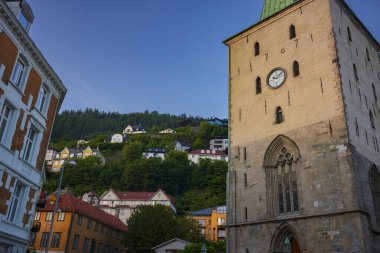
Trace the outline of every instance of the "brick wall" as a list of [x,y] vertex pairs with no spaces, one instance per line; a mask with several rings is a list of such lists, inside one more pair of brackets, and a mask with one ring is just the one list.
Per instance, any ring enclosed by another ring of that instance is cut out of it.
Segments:
[[0,36],[0,46],[1,44],[0,51],[0,65],[3,64],[5,65],[5,69],[4,74],[2,78],[3,83],[7,83],[11,76],[12,70],[17,57],[18,50],[17,48],[8,36],[4,33]]

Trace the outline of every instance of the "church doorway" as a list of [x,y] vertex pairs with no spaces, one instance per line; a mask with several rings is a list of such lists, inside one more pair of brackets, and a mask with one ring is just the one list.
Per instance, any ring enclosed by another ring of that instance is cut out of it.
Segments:
[[272,240],[272,248],[271,252],[274,253],[301,253],[301,248],[299,242],[297,238],[295,229],[293,227],[283,224],[276,232]]

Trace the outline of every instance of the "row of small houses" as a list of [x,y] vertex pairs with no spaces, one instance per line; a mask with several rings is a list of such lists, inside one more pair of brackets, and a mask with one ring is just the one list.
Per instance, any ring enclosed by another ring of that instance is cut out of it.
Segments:
[[[93,192],[89,192],[78,198],[69,193],[61,193],[58,205],[58,212],[53,216],[54,203],[56,199],[56,195],[47,196],[42,194],[38,202],[32,227],[29,248],[29,252],[40,252],[46,249],[48,244],[56,252],[102,252],[108,253],[109,252],[117,253],[125,252],[125,245],[122,244],[122,238],[124,233],[127,229],[127,222],[134,210],[141,205],[164,205],[171,209],[175,215],[176,213],[175,202],[174,198],[160,189],[155,192],[118,192],[111,189],[99,196]],[[191,218],[199,222],[201,227],[201,232],[205,239],[215,241],[225,240],[226,234],[226,206],[219,206],[191,212],[186,215]],[[157,253],[163,247],[181,242],[181,247],[176,249],[182,249],[188,242],[178,239],[174,239],[153,248]],[[52,236],[48,243],[48,236],[52,220],[56,221],[52,230]]]

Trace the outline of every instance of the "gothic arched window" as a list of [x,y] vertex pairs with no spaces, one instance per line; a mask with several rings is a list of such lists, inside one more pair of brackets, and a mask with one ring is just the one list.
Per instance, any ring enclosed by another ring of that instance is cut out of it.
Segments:
[[372,196],[374,208],[375,213],[378,224],[380,227],[380,174],[376,166],[374,166],[370,169],[369,174],[369,182]]
[[282,109],[281,107],[277,107],[276,112],[275,119],[275,123],[277,124],[281,124],[284,120]]
[[289,28],[289,35],[290,39],[292,39],[296,37],[296,30],[294,25],[291,25]]
[[377,95],[376,90],[374,84],[375,83],[372,83],[372,87],[374,96],[375,102],[377,102]]
[[264,165],[266,176],[266,181],[267,203],[268,213],[270,216],[274,216],[282,214],[295,212],[299,211],[298,189],[297,182],[297,171],[299,167],[300,154],[295,142],[284,136],[278,136],[267,149],[264,160]]
[[299,64],[297,61],[294,61],[293,64],[293,76],[295,77],[300,75]]
[[370,58],[368,49],[366,47],[366,52],[367,60],[370,61],[371,61]]
[[260,46],[258,42],[257,41],[254,45],[254,55],[256,56],[260,54]]
[[258,77],[256,79],[256,94],[260,94],[261,92],[261,79],[262,78]]

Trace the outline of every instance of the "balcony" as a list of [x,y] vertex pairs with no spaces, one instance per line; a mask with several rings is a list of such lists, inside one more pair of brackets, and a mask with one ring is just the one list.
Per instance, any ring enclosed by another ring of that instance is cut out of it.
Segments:
[[41,227],[41,222],[38,221],[34,221],[31,229],[31,232],[39,232]]

